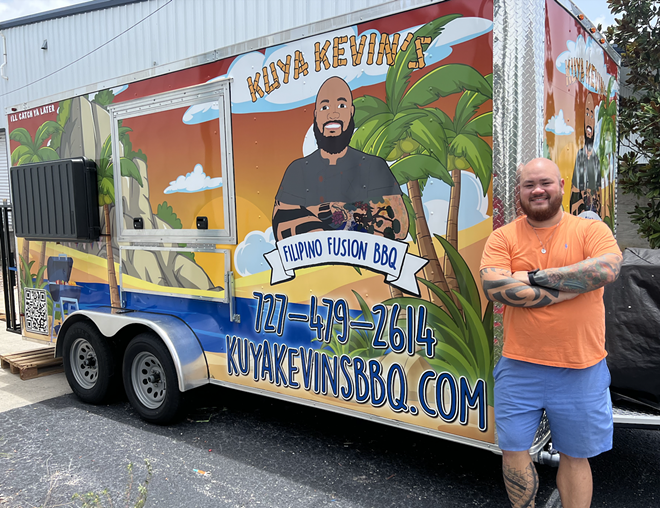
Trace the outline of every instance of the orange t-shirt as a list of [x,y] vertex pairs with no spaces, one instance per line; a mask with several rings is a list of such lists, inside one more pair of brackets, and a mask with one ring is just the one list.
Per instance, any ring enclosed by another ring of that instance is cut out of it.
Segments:
[[[513,359],[550,366],[580,369],[595,365],[607,355],[605,348],[605,313],[603,299],[604,289],[599,289],[581,294],[574,299],[540,308],[524,308],[504,305],[504,337],[503,356]],[[496,230],[491,234],[485,247],[480,268],[500,268],[511,272],[563,267],[609,253],[622,254],[608,226],[600,221],[581,218],[565,213],[557,227],[537,228],[536,235],[524,216]],[[547,254],[541,252],[541,241],[545,246]]]

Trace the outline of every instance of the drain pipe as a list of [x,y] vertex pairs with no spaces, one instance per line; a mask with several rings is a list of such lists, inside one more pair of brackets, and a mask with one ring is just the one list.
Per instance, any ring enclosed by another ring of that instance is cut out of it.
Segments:
[[6,41],[6,39],[4,33],[0,32],[0,36],[2,37],[3,41],[3,62],[0,66],[0,75],[3,79],[8,80],[8,78],[4,73],[4,67],[6,66],[7,62]]
[[554,467],[558,467],[560,462],[560,456],[558,451],[552,447],[552,443],[550,441],[544,449],[540,450],[533,458],[533,461],[536,462]]

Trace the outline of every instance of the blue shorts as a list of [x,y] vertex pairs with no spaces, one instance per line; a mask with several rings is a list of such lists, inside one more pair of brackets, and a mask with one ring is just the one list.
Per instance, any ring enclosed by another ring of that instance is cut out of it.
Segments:
[[534,364],[502,357],[494,369],[494,413],[500,449],[508,451],[523,451],[531,448],[544,408],[548,417],[552,438],[553,447],[560,452],[575,458],[590,458],[612,448],[613,426],[612,407],[609,389],[610,376],[605,359],[593,366],[585,369],[560,368]]

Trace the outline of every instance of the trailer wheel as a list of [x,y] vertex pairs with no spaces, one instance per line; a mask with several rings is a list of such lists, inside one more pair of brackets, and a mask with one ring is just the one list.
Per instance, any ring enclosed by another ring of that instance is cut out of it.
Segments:
[[144,420],[158,424],[166,424],[178,416],[182,407],[183,396],[178,387],[177,375],[172,358],[167,348],[158,337],[150,333],[143,333],[135,337],[129,344],[125,352],[123,362],[123,376],[127,397],[134,408]]
[[72,325],[67,331],[63,339],[63,363],[67,380],[73,392],[84,402],[94,404],[99,404],[105,401],[115,390],[119,382],[118,376],[116,376],[117,364],[113,348],[108,339],[104,337],[92,326],[83,322],[79,322]]

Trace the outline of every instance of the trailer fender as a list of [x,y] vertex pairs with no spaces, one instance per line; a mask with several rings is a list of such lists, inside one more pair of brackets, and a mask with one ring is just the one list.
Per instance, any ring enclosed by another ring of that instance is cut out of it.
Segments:
[[[129,311],[104,307],[87,310],[81,310],[71,313],[61,327],[58,336],[62,336],[72,324],[81,320],[89,320],[93,322],[101,333],[107,337],[112,337],[128,326],[138,324],[150,329],[160,337],[168,349],[174,363],[177,373],[179,389],[183,392],[209,383],[209,373],[206,358],[200,343],[192,329],[183,321],[177,317],[170,315],[136,311]],[[62,357],[62,341],[57,340],[55,357]]]

